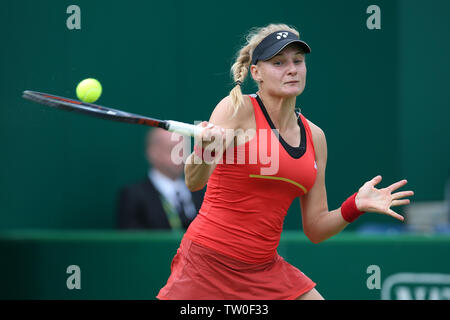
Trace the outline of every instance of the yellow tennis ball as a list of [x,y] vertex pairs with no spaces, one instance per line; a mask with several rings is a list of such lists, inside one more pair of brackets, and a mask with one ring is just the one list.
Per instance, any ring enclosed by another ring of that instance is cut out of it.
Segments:
[[76,92],[77,96],[81,101],[89,103],[95,102],[100,96],[102,92],[102,87],[100,83],[100,82],[95,79],[91,78],[89,78],[84,80],[79,83],[76,89]]

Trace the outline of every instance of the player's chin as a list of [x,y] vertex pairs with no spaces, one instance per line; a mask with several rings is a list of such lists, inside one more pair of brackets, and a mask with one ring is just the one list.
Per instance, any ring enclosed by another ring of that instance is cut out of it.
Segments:
[[295,86],[290,86],[282,88],[282,95],[286,97],[295,97],[299,95],[303,92],[304,88],[305,87]]

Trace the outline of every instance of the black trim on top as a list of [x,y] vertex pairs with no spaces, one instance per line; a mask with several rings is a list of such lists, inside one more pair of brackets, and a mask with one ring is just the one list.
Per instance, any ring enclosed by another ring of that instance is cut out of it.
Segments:
[[256,99],[267,121],[271,128],[274,132],[282,146],[291,157],[295,159],[298,159],[305,154],[306,150],[306,131],[303,123],[301,119],[300,114],[296,114],[298,120],[297,122],[300,128],[300,132],[301,138],[299,147],[294,147],[288,144],[282,137],[278,132],[274,125],[260,97],[256,93]]

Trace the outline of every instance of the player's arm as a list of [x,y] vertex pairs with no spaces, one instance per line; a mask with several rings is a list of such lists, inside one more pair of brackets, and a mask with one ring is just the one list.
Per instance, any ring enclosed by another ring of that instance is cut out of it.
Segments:
[[308,121],[310,126],[313,138],[315,150],[317,167],[317,176],[314,186],[304,195],[300,197],[300,201],[302,216],[303,229],[306,236],[314,243],[318,243],[329,238],[343,230],[349,224],[341,217],[340,208],[330,212],[328,208],[325,180],[325,175],[327,160],[327,146],[325,134],[319,127]]
[[[316,159],[318,170],[315,184],[311,190],[300,198],[304,232],[312,242],[318,243],[327,239],[340,232],[353,220],[348,218],[355,218],[363,212],[373,212],[388,215],[403,222],[403,217],[391,209],[391,207],[410,204],[410,199],[402,199],[414,195],[413,191],[393,192],[406,184],[408,180],[402,180],[392,184],[388,187],[378,189],[374,187],[381,182],[381,176],[377,176],[362,185],[353,199],[353,209],[349,210],[350,206],[346,206],[345,220],[342,213],[343,206],[333,211],[329,211],[327,201],[325,182],[325,173],[327,158],[327,148],[325,135],[320,128],[309,122],[311,129],[315,147]],[[350,200],[346,200],[344,203],[348,204]]]
[[[232,117],[234,109],[231,103],[231,99],[228,95],[218,103],[210,117],[209,122],[204,122],[199,125],[207,128],[203,132],[201,137],[196,137],[195,140],[202,143],[197,145],[204,150],[212,149],[208,147],[213,143],[219,143],[222,145],[221,150],[218,154],[214,154],[216,159],[220,159],[223,152],[233,141],[232,132],[238,128],[240,116],[239,112],[235,117]],[[187,158],[184,171],[185,173],[185,182],[188,188],[192,191],[196,191],[202,189],[206,184],[209,178],[216,166],[216,162],[207,161],[203,161],[194,152]],[[231,131],[226,129],[233,129]]]

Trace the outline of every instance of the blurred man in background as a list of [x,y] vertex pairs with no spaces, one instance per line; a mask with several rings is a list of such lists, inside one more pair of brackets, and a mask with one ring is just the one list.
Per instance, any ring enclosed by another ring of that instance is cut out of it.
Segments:
[[176,164],[171,157],[172,150],[181,141],[173,139],[170,132],[158,128],[149,130],[146,139],[146,158],[151,168],[144,180],[138,183],[124,188],[120,191],[118,207],[118,228],[123,229],[159,229],[186,230],[190,223],[195,217],[202,203],[204,191],[190,192],[186,186],[183,176],[184,163]]

